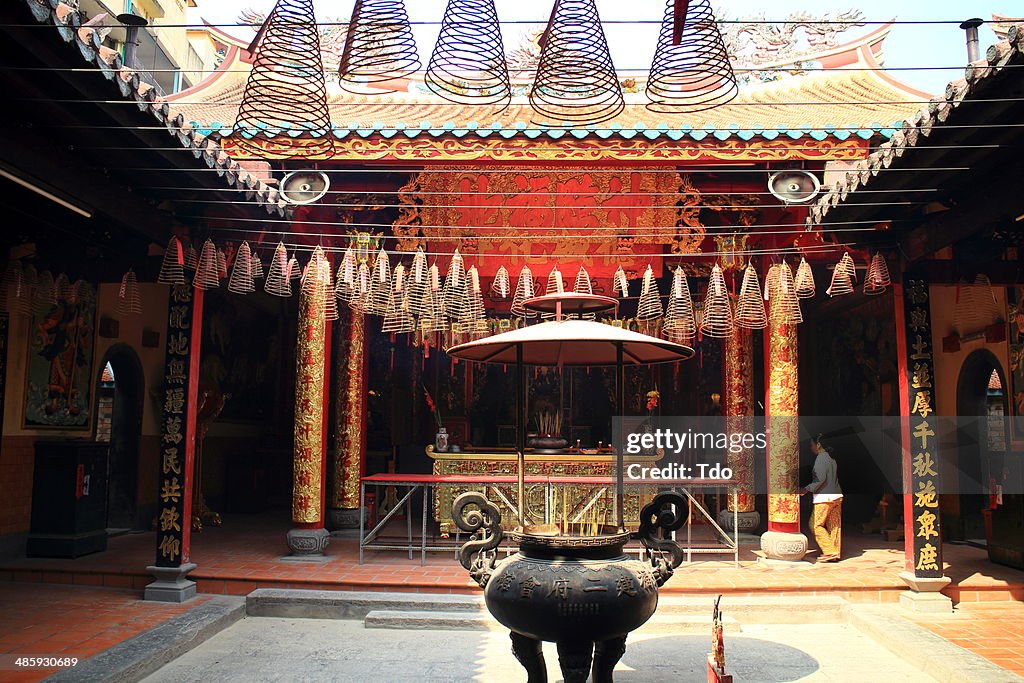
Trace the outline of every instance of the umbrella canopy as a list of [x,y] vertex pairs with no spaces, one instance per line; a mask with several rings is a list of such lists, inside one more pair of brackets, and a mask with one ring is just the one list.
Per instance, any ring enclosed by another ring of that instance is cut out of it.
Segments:
[[458,345],[447,350],[448,356],[479,362],[515,364],[517,360],[517,348],[522,347],[522,362],[527,365],[544,366],[612,366],[617,364],[617,348],[621,345],[623,364],[647,365],[689,359],[694,355],[694,350],[687,346],[606,324],[584,320],[564,320],[541,323]]

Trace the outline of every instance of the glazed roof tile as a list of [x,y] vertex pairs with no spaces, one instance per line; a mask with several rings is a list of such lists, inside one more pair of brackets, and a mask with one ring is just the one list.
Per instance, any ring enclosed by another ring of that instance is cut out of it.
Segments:
[[153,87],[141,80],[139,74],[124,65],[119,54],[103,46],[99,35],[93,28],[82,25],[82,17],[77,9],[66,3],[55,0],[23,0],[39,23],[52,23],[63,40],[76,45],[85,60],[98,68],[105,78],[116,83],[122,96],[127,100],[135,102],[140,111],[149,113],[167,129],[167,133],[185,148],[191,150],[196,159],[200,159],[226,181],[227,186],[244,191],[250,201],[255,201],[271,215],[284,216],[289,206],[279,195],[276,189],[265,183],[223,151],[215,140],[202,134],[179,113],[172,113],[168,103],[160,98]]
[[909,148],[926,147],[933,129],[943,126],[963,103],[971,100],[987,89],[989,80],[1008,66],[1024,68],[1024,22],[1009,27],[1006,38],[988,47],[985,58],[966,66],[964,78],[952,81],[947,85],[943,99],[933,99],[903,120],[887,142],[879,146],[878,150],[863,160],[857,162],[847,172],[844,178],[838,181],[811,207],[807,220],[808,228],[821,224],[829,212],[849,199],[853,193],[871,190],[882,170],[895,167],[914,168],[914,163],[906,160],[905,154]]

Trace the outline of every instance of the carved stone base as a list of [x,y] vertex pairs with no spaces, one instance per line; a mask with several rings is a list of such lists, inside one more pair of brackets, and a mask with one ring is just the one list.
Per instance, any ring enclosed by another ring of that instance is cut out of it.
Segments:
[[298,556],[312,556],[323,555],[330,538],[329,532],[324,528],[317,529],[292,529],[287,532],[286,539],[288,547],[292,554]]
[[194,570],[198,566],[194,563],[189,563],[176,567],[168,567],[148,566],[146,570],[157,579],[145,587],[144,599],[154,601],[180,603],[194,598],[196,594],[196,583],[186,578],[187,574]]
[[940,591],[951,583],[951,579],[945,576],[934,578],[917,577],[912,571],[903,571],[898,574],[899,578],[902,580],[916,592],[923,593],[933,592],[936,593]]
[[331,530],[350,529],[358,529],[360,520],[360,513],[361,511],[365,523],[367,515],[367,510],[364,506],[361,510],[357,508],[348,509],[344,508],[328,508],[326,518],[327,527]]
[[916,592],[911,590],[900,593],[900,603],[901,607],[910,611],[922,613],[949,614],[953,612],[953,604],[951,598],[939,592]]
[[801,533],[767,531],[761,537],[761,548],[768,559],[794,562],[803,560],[808,548],[808,538]]
[[[760,514],[756,511],[751,512],[740,512],[736,514],[738,525],[739,533],[754,534],[760,525]],[[734,513],[728,510],[724,509],[719,512],[717,522],[726,531],[733,531]]]

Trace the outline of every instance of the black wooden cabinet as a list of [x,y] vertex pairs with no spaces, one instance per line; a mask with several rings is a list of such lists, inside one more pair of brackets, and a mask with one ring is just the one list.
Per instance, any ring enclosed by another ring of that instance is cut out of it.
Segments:
[[92,442],[62,441],[62,442],[36,442],[33,485],[31,526],[26,549],[27,556],[72,558],[105,550],[107,545],[106,520],[106,501],[108,445]]

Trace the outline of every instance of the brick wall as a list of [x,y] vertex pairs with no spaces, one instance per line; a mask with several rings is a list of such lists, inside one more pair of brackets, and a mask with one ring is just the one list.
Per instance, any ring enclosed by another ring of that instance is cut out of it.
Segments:
[[31,517],[31,505],[35,436],[12,436],[3,438],[0,442],[0,536],[28,531]]

